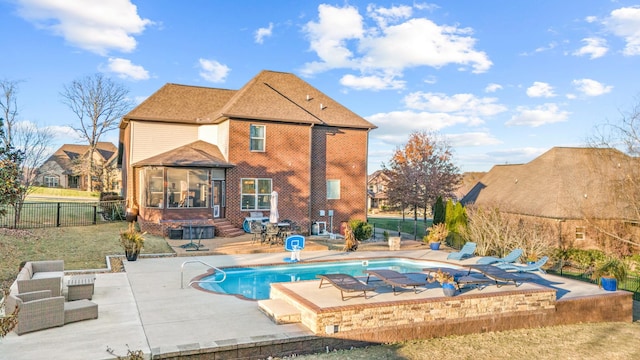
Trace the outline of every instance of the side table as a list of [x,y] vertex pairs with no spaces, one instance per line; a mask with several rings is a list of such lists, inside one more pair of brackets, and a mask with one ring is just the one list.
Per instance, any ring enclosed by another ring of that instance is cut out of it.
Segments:
[[69,279],[67,283],[68,293],[67,300],[71,301],[84,299],[91,300],[94,292],[95,275],[79,275],[77,276],[73,276]]

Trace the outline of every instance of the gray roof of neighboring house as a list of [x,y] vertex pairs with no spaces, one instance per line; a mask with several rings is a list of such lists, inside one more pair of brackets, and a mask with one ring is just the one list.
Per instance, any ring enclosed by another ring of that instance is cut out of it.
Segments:
[[586,217],[618,219],[633,219],[633,206],[628,201],[627,197],[618,190],[611,189],[617,187],[626,176],[638,176],[638,158],[628,156],[618,150],[606,148],[583,148],[555,147],[528,163],[516,165],[496,165],[461,199],[462,204],[474,203],[481,206],[498,206],[502,211],[526,215],[562,219],[574,219]]
[[[64,144],[52,155],[49,157],[45,163],[51,161],[58,163],[61,168],[69,171],[73,166],[73,161],[87,154],[89,150],[89,145]],[[117,157],[118,150],[116,146],[110,142],[97,142],[96,149],[97,153],[107,162]]]
[[200,140],[174,149],[143,160],[133,164],[134,167],[147,166],[170,166],[193,167],[233,167],[234,165],[225,161],[221,152],[217,146]]
[[200,124],[215,124],[231,118],[300,123],[366,129],[373,129],[377,127],[335,101],[295,75],[288,73],[263,70],[239,90],[229,90],[173,84],[167,84],[126,115],[119,127],[124,128],[128,120],[146,120]]

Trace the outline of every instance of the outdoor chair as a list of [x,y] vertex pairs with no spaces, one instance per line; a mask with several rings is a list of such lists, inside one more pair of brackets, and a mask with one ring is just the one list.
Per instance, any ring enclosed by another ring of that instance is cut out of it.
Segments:
[[396,287],[400,287],[403,288],[408,287],[412,287],[415,293],[419,293],[418,292],[417,286],[425,286],[428,282],[424,280],[414,280],[407,276],[406,274],[400,273],[394,270],[382,269],[372,269],[366,271],[367,277],[366,283],[368,284],[371,276],[375,277],[387,284],[391,286],[395,296],[396,294]]
[[474,254],[477,244],[474,242],[467,242],[462,248],[459,252],[453,252],[448,255],[447,259],[460,260],[461,260],[475,256],[472,254]]
[[483,264],[506,263],[513,263],[519,259],[523,252],[523,249],[515,249],[505,256],[501,258],[490,256],[485,256],[478,259],[476,263],[479,264]]
[[481,273],[488,278],[494,280],[496,285],[499,287],[501,286],[501,282],[506,283],[513,282],[516,287],[527,281],[532,279],[528,276],[512,272],[509,272],[494,265],[480,264],[469,265],[469,275],[471,275],[471,270],[475,270]]
[[264,241],[269,243],[270,245],[277,244],[279,240],[279,232],[280,230],[277,224],[272,223],[268,223],[266,224],[265,233],[265,239]]
[[510,271],[523,272],[533,272],[538,271],[542,273],[546,273],[542,268],[547,262],[550,258],[548,256],[544,256],[537,261],[531,264],[523,265],[525,264],[501,264],[495,265],[504,270]]
[[[322,274],[316,276],[321,279],[320,283],[319,288],[321,288],[325,280],[335,287],[340,290],[343,302],[346,299],[343,292],[362,292],[365,299],[367,299],[366,292],[375,290],[375,287],[365,284],[360,281],[354,277],[350,275],[344,274]],[[360,295],[355,295],[353,298]]]
[[258,240],[263,243],[263,232],[264,232],[262,224],[260,221],[259,221],[254,220],[250,222],[250,232],[253,236],[252,241],[252,243],[256,243]]

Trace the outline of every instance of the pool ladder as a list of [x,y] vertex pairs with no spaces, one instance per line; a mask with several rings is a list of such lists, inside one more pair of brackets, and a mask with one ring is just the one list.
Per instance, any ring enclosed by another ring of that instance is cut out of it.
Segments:
[[226,280],[226,273],[222,270],[218,268],[200,260],[188,260],[190,261],[185,261],[181,266],[181,289],[184,289],[183,284],[184,270],[184,266],[189,263],[200,263],[212,269],[223,274],[223,276],[221,280],[194,280],[190,282],[189,281],[188,287],[195,283],[220,283]]

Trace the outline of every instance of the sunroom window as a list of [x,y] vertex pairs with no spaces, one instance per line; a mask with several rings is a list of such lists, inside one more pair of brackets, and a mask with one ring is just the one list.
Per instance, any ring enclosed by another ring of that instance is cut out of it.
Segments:
[[209,171],[204,169],[189,169],[167,168],[167,203],[168,208],[204,208],[209,207],[210,198],[209,189]]

